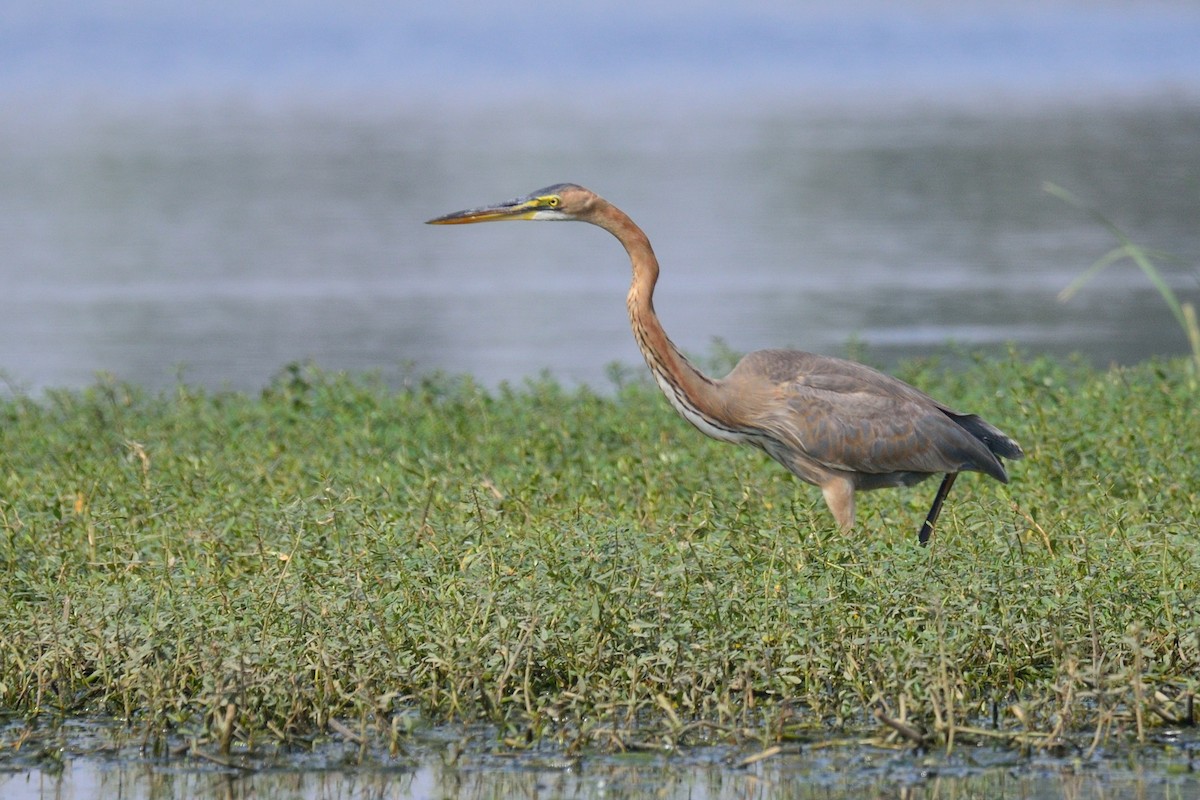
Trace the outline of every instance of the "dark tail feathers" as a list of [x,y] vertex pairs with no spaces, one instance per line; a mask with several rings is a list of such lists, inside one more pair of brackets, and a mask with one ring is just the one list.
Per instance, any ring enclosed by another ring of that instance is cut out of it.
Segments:
[[952,417],[962,427],[986,445],[991,452],[999,457],[1014,460],[1024,458],[1024,452],[1017,442],[992,425],[986,422],[976,415],[960,415],[956,414]]

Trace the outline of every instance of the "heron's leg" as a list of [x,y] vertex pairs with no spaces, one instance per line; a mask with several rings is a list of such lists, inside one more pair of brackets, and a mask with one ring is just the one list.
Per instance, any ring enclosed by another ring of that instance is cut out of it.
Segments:
[[933,503],[925,521],[919,532],[919,542],[922,546],[926,546],[934,528],[944,502],[956,478],[958,473],[952,472],[946,474],[935,496]]
[[849,479],[842,477],[834,477],[820,487],[826,502],[843,533],[848,533],[853,529],[855,513],[854,486]]

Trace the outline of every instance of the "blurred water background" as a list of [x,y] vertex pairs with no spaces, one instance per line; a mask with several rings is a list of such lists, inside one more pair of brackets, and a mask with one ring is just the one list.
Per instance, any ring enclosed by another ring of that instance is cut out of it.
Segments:
[[750,2],[477,3],[3,0],[0,20],[0,374],[20,391],[87,385],[99,371],[154,388],[176,382],[254,390],[290,362],[310,359],[326,369],[377,370],[390,379],[436,371],[472,374],[489,386],[548,372],[605,389],[609,364],[640,364],[623,310],[629,267],[618,244],[601,231],[570,225],[491,225],[446,230],[421,224],[438,213],[504,199],[562,180],[583,183],[623,207],[648,231],[664,267],[656,304],[669,333],[687,352],[709,353],[717,336],[736,351],[783,345],[838,355],[859,341],[873,363],[954,352],[954,344],[997,352],[1012,341],[1030,353],[1082,353],[1099,365],[1186,352],[1186,339],[1152,287],[1133,267],[1112,268],[1066,305],[1055,294],[1115,243],[1102,226],[1041,190],[1051,180],[1106,213],[1139,242],[1180,257],[1160,266],[1183,299],[1200,300],[1200,4],[1162,1]]

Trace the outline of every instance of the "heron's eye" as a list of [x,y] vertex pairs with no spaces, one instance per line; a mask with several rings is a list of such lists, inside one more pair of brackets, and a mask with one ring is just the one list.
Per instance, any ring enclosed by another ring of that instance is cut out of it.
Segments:
[[556,208],[560,205],[561,201],[559,197],[555,196],[550,196],[545,200],[546,205],[551,208]]

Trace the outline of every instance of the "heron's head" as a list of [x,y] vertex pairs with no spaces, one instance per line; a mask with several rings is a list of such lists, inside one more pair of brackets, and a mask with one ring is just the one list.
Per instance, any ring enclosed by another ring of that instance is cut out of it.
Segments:
[[583,219],[597,196],[590,191],[574,184],[564,183],[546,187],[531,194],[498,204],[459,211],[428,220],[428,224],[464,224],[489,221],[510,220],[572,220]]

